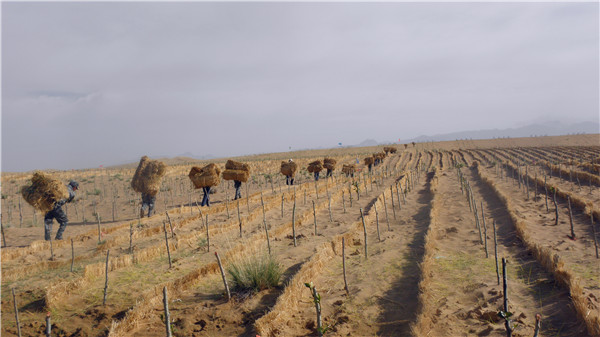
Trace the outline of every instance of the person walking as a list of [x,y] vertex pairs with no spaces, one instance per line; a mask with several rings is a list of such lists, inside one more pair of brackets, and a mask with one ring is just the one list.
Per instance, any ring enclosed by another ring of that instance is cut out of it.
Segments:
[[201,204],[201,206],[210,206],[210,202],[209,198],[210,196],[211,186],[204,186],[206,187],[202,187],[204,195]]
[[51,234],[52,230],[53,220],[56,219],[60,226],[56,234],[55,240],[61,240],[64,232],[68,224],[68,219],[66,214],[62,208],[62,206],[71,201],[75,198],[75,191],[77,191],[79,185],[77,181],[71,180],[67,186],[69,197],[65,199],[60,200],[55,203],[53,209],[46,213],[44,219],[45,240],[50,242],[51,238]]
[[242,182],[238,180],[234,180],[235,195],[234,200],[240,199],[242,198],[241,193],[241,188]]
[[157,196],[149,193],[142,193],[141,198],[142,196],[142,203],[140,211],[140,217],[143,218],[145,209],[148,209],[147,215],[149,218],[152,214],[154,209],[156,197]]
[[[286,185],[294,185],[294,177],[289,175],[286,175]],[[289,159],[288,163],[293,163],[293,160],[291,159]]]

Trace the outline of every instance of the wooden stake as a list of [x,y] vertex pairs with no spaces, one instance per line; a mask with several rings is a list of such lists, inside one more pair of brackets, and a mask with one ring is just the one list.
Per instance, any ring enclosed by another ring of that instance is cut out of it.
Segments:
[[489,258],[487,242],[487,228],[485,220],[484,211],[483,202],[481,202],[481,209],[482,219],[484,230],[484,244],[486,256],[486,258]]
[[500,285],[500,279],[499,268],[498,257],[497,240],[496,229],[495,218],[493,221],[494,241],[494,251],[496,268],[497,280],[497,284]]
[[13,300],[14,308],[16,323],[17,328],[18,336],[21,337],[21,332],[19,318],[18,310],[14,288],[11,288]]
[[70,268],[70,272],[73,272],[74,260],[74,246],[73,239],[70,239],[71,243],[72,253],[72,259]]
[[230,214],[228,206],[229,200],[227,194],[226,196],[226,205],[227,219],[230,219]]
[[569,218],[570,222],[571,234],[570,238],[573,240],[576,240],[576,236],[574,230],[573,220],[571,204],[569,195],[567,198],[568,202]]
[[240,238],[242,237],[242,224],[240,212],[239,205],[239,199],[237,199],[237,210],[238,220],[239,224]]
[[168,304],[167,286],[163,287],[163,303],[165,316],[166,334],[167,337],[171,337],[172,336],[170,320],[170,316]]
[[102,243],[101,242],[101,223],[100,218],[98,213],[96,212],[97,221],[98,233],[98,244]]
[[365,259],[368,259],[367,246],[367,231],[362,208],[360,208],[361,219],[362,221],[364,233],[365,249]]
[[169,269],[172,268],[172,264],[170,252],[168,240],[168,236],[166,228],[166,223],[167,222],[163,221],[163,227],[165,235],[166,249],[168,254],[169,268]]
[[209,228],[208,213],[206,216],[206,222],[205,220],[206,227],[207,245],[207,252],[210,252],[210,239]]
[[282,195],[281,198],[281,217],[283,220],[284,216],[284,195]]
[[53,246],[53,240],[54,239],[50,238],[50,244],[51,256],[50,260],[53,261],[54,261],[55,257],[54,259]]
[[263,223],[265,228],[267,243],[268,247],[269,255],[271,255],[271,250],[269,236],[268,230],[268,226],[266,220],[264,204],[262,193],[261,191],[261,203],[263,214]]
[[[134,224],[130,223],[130,232],[129,249],[129,253],[132,254],[133,252],[133,247],[132,243],[133,235],[133,225]],[[191,210],[191,207],[190,208]]]
[[[385,213],[388,230],[389,231],[391,231],[390,226],[389,218],[388,215],[386,199],[385,195],[385,191],[384,189],[383,196],[383,200]],[[393,202],[393,194],[391,194],[392,200]],[[393,209],[393,206],[392,207]]]
[[51,323],[50,312],[47,312],[46,319],[46,328],[45,333],[46,337],[51,337]]
[[293,235],[293,239],[294,247],[296,247],[297,246],[296,237],[295,221],[295,217],[296,205],[295,199],[294,198],[292,217],[292,223]]
[[228,301],[231,300],[231,296],[229,288],[227,282],[225,274],[218,252],[215,252],[215,257],[216,255],[217,260],[220,270],[224,285],[227,295],[227,299]]
[[381,242],[380,232],[379,227],[379,221],[377,207],[375,202],[374,207],[376,218],[376,227],[377,231],[378,241]]
[[512,335],[512,329],[510,320],[508,316],[509,311],[508,310],[507,286],[507,281],[506,266],[507,262],[505,258],[502,258],[502,262],[503,282],[503,294],[504,298],[503,305],[503,312],[500,314],[504,314],[503,317],[505,320],[505,326],[507,334],[507,337],[511,337]]
[[343,213],[346,214],[345,199],[344,190],[342,190],[342,199],[343,209]]
[[345,238],[342,238],[342,256],[343,268],[344,286],[344,290],[346,291],[346,295],[349,296],[349,290],[347,282],[346,271],[345,252]]
[[557,203],[556,198],[556,194],[557,188],[555,188],[554,191],[554,195],[553,199],[555,210],[555,226],[559,225],[558,224],[558,221],[559,215]]
[[328,204],[329,216],[330,222],[333,222],[331,208],[331,198],[329,194],[328,195]]
[[315,236],[319,235],[318,234],[317,231],[317,227],[316,212],[314,200],[312,201],[313,211],[314,227]]
[[109,258],[109,254],[110,250],[107,250],[106,264],[105,269],[105,282],[103,298],[103,305],[107,304],[106,303],[107,292],[108,286],[108,276]]
[[593,213],[594,212],[590,212],[590,216],[591,222],[592,230],[594,241],[595,248],[596,258],[599,258],[599,250],[598,246],[597,235],[594,222]]
[[540,314],[536,314],[536,322],[535,326],[534,335],[533,337],[537,337],[539,336],[539,332],[541,327],[541,316]]
[[4,228],[2,223],[0,221],[0,226],[1,232],[3,243],[3,247],[4,247],[8,246],[6,244]]
[[168,211],[164,212],[166,213],[166,217],[169,223],[171,232],[171,238],[174,238],[174,232],[172,224],[170,217],[168,213]]
[[[393,186],[391,184],[390,186],[390,192],[392,207],[394,220],[396,220],[396,214],[394,202],[393,190]],[[387,216],[387,209],[386,211],[386,218]],[[389,225],[389,220],[388,223]]]

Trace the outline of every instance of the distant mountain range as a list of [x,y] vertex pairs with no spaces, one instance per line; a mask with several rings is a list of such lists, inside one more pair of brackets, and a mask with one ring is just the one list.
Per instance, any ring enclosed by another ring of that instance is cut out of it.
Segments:
[[[401,143],[422,142],[452,141],[459,139],[482,139],[527,137],[544,136],[553,136],[573,134],[596,134],[600,133],[600,126],[599,122],[584,122],[572,124],[566,124],[556,121],[529,125],[517,128],[476,130],[465,131],[443,134],[438,134],[430,136],[426,135],[422,135],[412,139],[405,140]],[[377,143],[374,139],[368,139],[354,146],[357,147],[396,143],[391,141]]]

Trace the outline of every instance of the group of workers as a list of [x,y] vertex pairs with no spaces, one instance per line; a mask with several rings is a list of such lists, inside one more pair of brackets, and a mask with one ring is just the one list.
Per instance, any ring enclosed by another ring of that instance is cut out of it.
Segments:
[[[56,235],[55,240],[62,240],[62,236],[68,224],[68,219],[66,214],[62,208],[63,205],[72,201],[75,197],[75,193],[78,189],[79,185],[76,181],[72,180],[66,185],[70,196],[66,199],[60,200],[55,203],[53,209],[49,211],[45,214],[44,220],[45,240],[47,241],[51,240],[51,234],[53,221],[55,218],[60,225]],[[142,193],[141,198],[140,218],[144,217],[145,211],[149,218],[153,214],[156,200],[156,195],[148,193]],[[203,191],[204,195],[200,206],[210,206],[210,197],[211,187],[203,187]],[[234,180],[235,195],[234,200],[242,198],[241,191],[242,181]],[[294,185],[294,176],[286,176],[286,185]],[[328,168],[327,170],[326,177],[332,177],[332,170]],[[319,172],[314,172],[314,177],[317,182],[319,179]],[[288,162],[292,162],[291,158]]]

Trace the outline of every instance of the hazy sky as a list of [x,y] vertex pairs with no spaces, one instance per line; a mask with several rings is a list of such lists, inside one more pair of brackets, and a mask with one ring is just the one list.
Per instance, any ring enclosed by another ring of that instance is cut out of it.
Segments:
[[599,119],[599,3],[367,3],[187,2],[173,3],[139,2],[54,3],[42,2],[16,3],[2,2],[2,170],[9,171],[55,168],[60,169],[94,167],[137,160],[143,155],[213,154],[221,156],[284,151],[294,149],[356,144],[368,138],[387,141],[465,130],[513,127],[535,121],[554,119],[576,122]]

